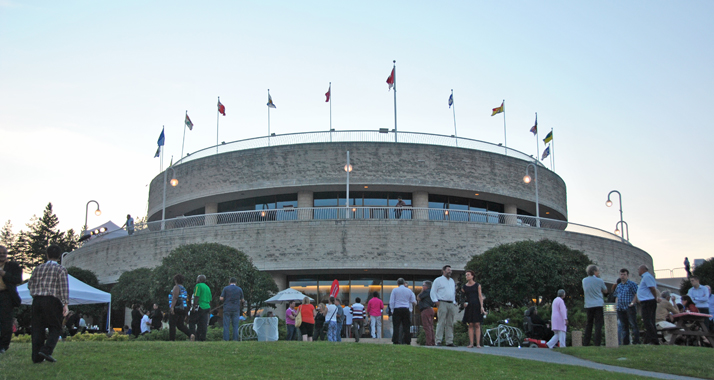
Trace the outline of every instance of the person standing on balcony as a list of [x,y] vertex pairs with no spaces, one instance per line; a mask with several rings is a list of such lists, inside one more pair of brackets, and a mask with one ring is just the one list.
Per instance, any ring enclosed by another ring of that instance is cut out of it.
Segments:
[[127,213],[127,219],[125,223],[121,228],[127,227],[126,228],[128,235],[133,235],[134,231],[134,220],[129,213],[128,215]]
[[395,214],[396,219],[401,219],[402,213],[402,208],[408,205],[402,200],[402,197],[398,197],[398,201],[396,205]]
[[455,346],[453,342],[454,335],[453,328],[455,317],[458,312],[458,308],[455,303],[455,292],[456,286],[454,280],[451,278],[452,270],[450,265],[445,265],[442,269],[442,276],[435,279],[430,295],[432,300],[438,308],[437,314],[438,320],[436,335],[436,345],[441,345],[442,341],[448,346],[452,347]]

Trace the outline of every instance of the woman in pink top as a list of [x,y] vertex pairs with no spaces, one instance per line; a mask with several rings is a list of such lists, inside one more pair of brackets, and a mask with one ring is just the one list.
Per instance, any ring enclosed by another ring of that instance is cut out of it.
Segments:
[[367,313],[370,318],[370,331],[372,338],[376,339],[381,338],[382,313],[384,306],[383,302],[379,297],[379,292],[374,291],[372,298],[368,301],[367,308]]
[[560,289],[552,304],[552,310],[551,327],[555,335],[549,340],[547,344],[550,349],[554,348],[555,344],[559,342],[559,347],[564,348],[566,345],[566,333],[568,321],[567,316],[567,309],[564,303],[565,291],[564,289]]

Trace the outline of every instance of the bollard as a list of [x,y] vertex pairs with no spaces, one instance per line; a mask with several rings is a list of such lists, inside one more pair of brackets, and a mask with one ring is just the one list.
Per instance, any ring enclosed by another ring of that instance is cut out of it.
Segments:
[[605,331],[606,347],[616,348],[619,346],[618,331],[617,314],[616,303],[605,303],[603,308],[604,316],[604,323]]
[[575,347],[580,347],[582,346],[583,338],[583,332],[578,330],[579,331],[572,331],[571,335],[572,341],[572,346]]

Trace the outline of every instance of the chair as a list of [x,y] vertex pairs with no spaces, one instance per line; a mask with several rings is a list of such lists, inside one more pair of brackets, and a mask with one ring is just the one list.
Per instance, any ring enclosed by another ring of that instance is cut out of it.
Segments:
[[523,323],[523,327],[526,337],[533,339],[537,339],[546,340],[550,339],[549,331],[546,325],[542,324],[533,324],[530,313],[531,309],[529,308],[525,313]]

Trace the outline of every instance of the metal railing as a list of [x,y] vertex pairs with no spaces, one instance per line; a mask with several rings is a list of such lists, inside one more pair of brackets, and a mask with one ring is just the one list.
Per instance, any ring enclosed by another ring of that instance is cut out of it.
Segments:
[[[189,154],[177,161],[175,165],[196,159],[227,152],[274,146],[316,143],[345,142],[374,142],[395,143],[393,132],[383,132],[371,130],[349,130],[345,131],[325,131],[293,133],[244,139],[208,147]],[[506,155],[530,162],[536,160],[531,156],[517,150],[500,145],[478,140],[436,134],[415,132],[400,132],[398,134],[398,143],[405,143],[446,146],[477,150]]]
[[674,278],[682,278],[687,277],[687,273],[685,267],[678,267],[676,268],[655,270],[654,272],[657,273],[662,273],[661,275],[657,275],[656,278],[667,278],[665,277]]
[[[296,221],[325,220],[388,221],[411,220],[425,220],[455,223],[501,224],[525,228],[537,228],[537,217],[484,211],[401,207],[322,207],[300,208],[286,207],[282,209],[272,209],[230,212],[181,217],[159,221],[140,223],[135,224],[135,234],[142,234],[171,229],[178,229],[210,225]],[[566,221],[540,218],[540,228],[545,229],[567,231],[605,238],[629,244],[626,240],[612,233],[596,228]]]

